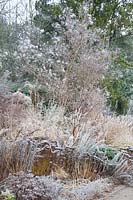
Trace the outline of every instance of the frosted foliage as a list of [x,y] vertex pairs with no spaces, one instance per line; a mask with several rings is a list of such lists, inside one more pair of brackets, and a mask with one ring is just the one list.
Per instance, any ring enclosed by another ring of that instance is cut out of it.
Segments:
[[7,189],[13,194],[14,194],[17,200],[25,200],[29,199],[38,200],[58,200],[59,192],[61,188],[61,184],[60,186],[56,181],[51,178],[43,177],[37,177],[33,175],[34,174],[19,172],[21,173],[18,173],[14,176],[10,175],[10,176],[2,182],[4,183],[0,185],[0,193],[1,191],[5,192]]
[[[34,76],[37,83],[45,87],[48,94],[47,97],[50,99],[55,99],[61,106],[65,106],[69,109],[77,109],[78,107],[86,102],[88,106],[93,102],[91,98],[92,96],[97,94],[97,87],[100,80],[102,79],[105,72],[110,61],[110,54],[105,48],[106,42],[101,39],[99,35],[101,30],[97,29],[93,30],[87,29],[88,25],[92,23],[92,19],[87,15],[80,21],[72,14],[70,10],[64,11],[64,16],[66,19],[65,23],[66,29],[60,37],[53,37],[51,43],[46,43],[40,44],[39,48],[34,44],[29,44],[29,40],[26,33],[23,33],[23,37],[20,46],[19,58],[22,64],[21,71],[22,74],[30,74]],[[100,104],[95,103],[95,105],[100,105],[105,102],[102,96],[99,98],[95,97],[95,100],[98,99]],[[35,35],[39,35],[38,31],[37,29],[32,31]],[[30,30],[29,33],[30,36]]]
[[88,199],[88,200],[93,198],[95,195],[99,195],[100,194],[104,191],[105,191],[105,189],[109,187],[109,186],[105,180],[99,180],[92,182],[87,185],[79,186],[79,187],[72,190],[72,192],[75,196],[77,200],[84,200]]
[[98,179],[98,180],[91,182],[87,183],[89,184],[84,183],[80,184],[81,185],[75,187],[73,186],[74,188],[68,192],[69,191],[65,192],[64,193],[60,198],[59,196],[59,200],[63,199],[64,200],[74,200],[72,199],[79,200],[89,200],[96,199],[96,198],[100,199],[101,195],[106,191],[110,189],[111,185],[111,183],[109,183],[108,179]]

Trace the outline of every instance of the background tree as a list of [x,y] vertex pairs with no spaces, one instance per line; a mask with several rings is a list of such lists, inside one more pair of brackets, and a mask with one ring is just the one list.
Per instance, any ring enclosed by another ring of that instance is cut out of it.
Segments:
[[51,3],[51,1],[49,0],[39,0],[41,1],[37,1],[35,5],[35,9],[38,11],[36,16],[34,18],[35,25],[44,31],[42,35],[42,39],[45,41],[47,41],[51,39],[54,35],[59,35],[60,30],[62,26],[62,21],[61,17],[63,13],[62,12],[61,5],[59,4]]
[[91,12],[92,16],[94,17],[95,25],[103,29],[109,37],[110,44],[111,46],[111,41],[116,38],[121,36],[123,32],[128,35],[133,33],[131,31],[133,21],[132,12],[133,8],[133,4],[132,1],[126,0],[109,0],[111,1],[105,0],[101,1],[97,0],[93,0],[93,2]]
[[86,0],[61,0],[57,3],[54,3],[50,0],[40,0],[36,2],[36,6],[35,7],[38,13],[35,17],[35,22],[36,26],[37,26],[44,30],[44,31],[43,35],[47,36],[49,38],[51,37],[49,36],[55,32],[58,34],[58,30],[56,25],[62,25],[61,21],[63,17],[63,13],[66,8],[67,8],[71,9],[74,14],[78,17],[80,18],[79,13],[81,6],[88,10],[88,14],[92,15],[93,21],[93,26],[101,28],[106,36],[109,36],[110,46],[112,41],[112,40],[118,37],[118,38],[122,35],[123,31],[127,35],[131,35],[132,33],[131,29],[132,29],[133,18],[132,16],[133,4],[131,1],[127,0],[110,0],[112,1],[105,0],[101,1],[97,0],[90,1],[92,0],[84,1]]
[[104,80],[104,87],[105,87],[107,92],[108,92],[107,98],[107,102],[110,107],[112,111],[116,112],[118,114],[127,114],[129,106],[129,102],[133,93],[133,66],[131,62],[128,62],[127,58],[126,56],[121,54],[114,61],[109,68],[108,72]]

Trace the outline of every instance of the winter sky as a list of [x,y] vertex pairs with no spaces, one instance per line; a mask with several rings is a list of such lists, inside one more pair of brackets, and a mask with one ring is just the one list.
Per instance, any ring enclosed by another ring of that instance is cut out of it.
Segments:
[[[30,12],[29,6],[31,3],[33,13],[35,11],[34,6],[35,6],[35,2],[39,0],[7,0],[7,4],[6,6],[8,11],[9,9],[9,7],[11,11],[9,15],[8,13],[6,16],[8,20],[14,21],[16,17],[16,13],[17,13],[18,19],[19,22],[23,22],[22,21],[27,19],[29,16],[29,10]],[[54,3],[59,2],[59,0],[53,0]],[[0,1],[1,3],[1,0]]]
[[[12,21],[13,22],[16,18],[16,14],[17,16],[18,22],[21,22],[27,19],[28,19],[29,15],[29,4],[30,4],[29,2],[31,1],[32,9],[33,11],[34,9],[34,7],[36,0],[11,0],[7,0],[6,7],[7,12],[6,13],[6,17],[8,21]],[[10,13],[9,11],[10,9]],[[0,1],[1,3],[1,0]]]

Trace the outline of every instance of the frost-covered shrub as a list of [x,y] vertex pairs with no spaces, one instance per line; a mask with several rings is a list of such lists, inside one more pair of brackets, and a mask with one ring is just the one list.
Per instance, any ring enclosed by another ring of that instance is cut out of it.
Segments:
[[[53,37],[50,44],[48,43],[41,44],[37,43],[37,44],[30,40],[29,34],[23,33],[24,37],[20,39],[18,55],[17,55],[22,65],[19,71],[19,78],[36,84],[38,88],[42,88],[45,90],[36,90],[42,98],[41,99],[46,104],[54,99],[56,102],[58,104],[65,107],[67,111],[71,111],[76,109],[80,107],[80,106],[89,108],[90,109],[97,107],[102,107],[104,103],[104,99],[100,93],[100,97],[101,98],[97,98],[97,93],[99,94],[97,90],[99,83],[103,76],[110,61],[109,56],[110,58],[109,52],[105,48],[105,42],[101,39],[100,34],[100,30],[96,29],[88,29],[88,25],[91,23],[90,16],[86,16],[81,19],[83,20],[78,20],[74,14],[72,14],[70,10],[66,10],[63,15],[66,19],[64,23],[65,23],[66,31],[64,31],[60,37]],[[34,34],[40,31],[37,29],[33,31]],[[95,97],[95,101],[93,100]]]
[[109,144],[113,145],[113,146],[118,148],[122,148],[126,147],[131,146],[133,145],[133,117],[131,116],[124,116],[120,117],[112,116],[105,116],[104,119],[105,123],[104,124],[104,130],[106,138],[106,143]]
[[51,178],[45,177],[39,177],[32,175],[34,174],[28,173],[27,174],[25,173],[21,172],[13,176],[10,175],[7,179],[4,180],[0,186],[0,192],[1,194],[7,190],[7,189],[11,191],[14,195],[16,200],[25,200],[29,199],[36,200],[58,200],[59,190],[60,192],[61,186],[61,185]]
[[74,184],[68,191],[68,188],[65,192],[65,189],[62,193],[62,195],[60,195],[59,200],[63,199],[64,200],[74,200],[72,199],[79,200],[90,200],[94,199],[99,198],[103,195],[104,192],[110,190],[111,188],[111,184],[112,186],[111,181],[110,183],[108,179],[98,179],[98,180],[86,183],[82,183],[78,185],[74,186]]
[[31,99],[20,92],[15,92],[17,93],[10,94],[6,94],[0,93],[0,129],[3,128],[14,128],[12,127],[17,126],[18,123],[20,123],[21,119],[25,118],[27,113],[26,113],[29,108],[30,108],[31,104]]
[[[81,21],[77,20],[75,16],[74,18],[68,10],[68,14],[66,14],[66,24],[67,30],[60,39],[54,38],[51,46],[45,48],[45,54],[48,58],[47,69],[45,65],[45,68],[41,72],[39,77],[46,82],[46,79],[42,76],[49,78],[50,82],[47,82],[47,86],[52,92],[54,97],[60,105],[66,106],[69,111],[74,110],[82,106],[90,108],[91,107],[95,107],[96,104],[100,105],[105,101],[100,98],[98,103],[97,101],[94,106],[93,98],[98,99],[95,96],[97,92],[97,88],[100,80],[101,80],[109,62],[109,53],[105,50],[103,42],[99,35],[99,30],[89,30],[87,29],[89,22],[86,18]],[[48,52],[50,48],[50,53]]]

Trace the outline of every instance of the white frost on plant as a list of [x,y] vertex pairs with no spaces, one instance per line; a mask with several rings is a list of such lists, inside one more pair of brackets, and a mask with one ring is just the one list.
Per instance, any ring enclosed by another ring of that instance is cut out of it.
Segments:
[[103,196],[103,194],[105,191],[109,191],[111,189],[112,185],[112,183],[108,180],[110,179],[98,179],[98,180],[87,183],[82,183],[78,185],[72,187],[68,189],[64,189],[60,195],[58,199],[59,200],[90,200],[95,199],[97,197],[100,199],[101,196]]
[[76,188],[71,191],[75,196],[76,198],[74,199],[79,200],[90,200],[96,195],[100,195],[105,191],[111,186],[107,181],[105,178],[105,180],[103,179],[98,179],[98,180],[91,182],[90,183],[86,185],[82,185]]

